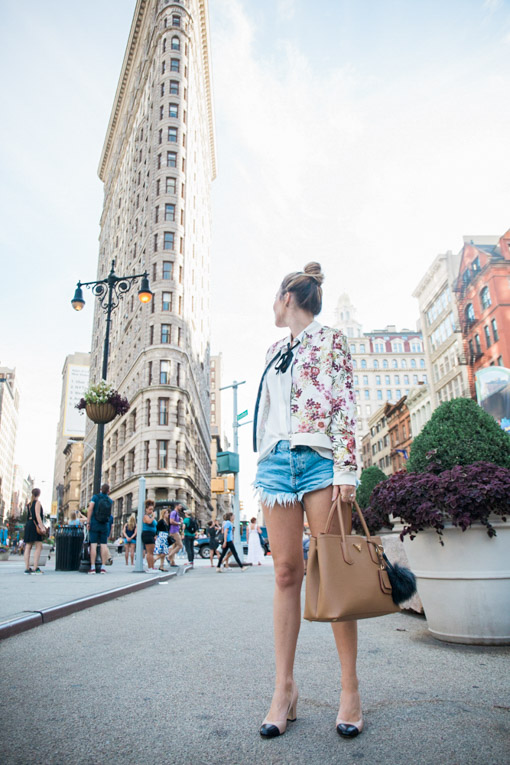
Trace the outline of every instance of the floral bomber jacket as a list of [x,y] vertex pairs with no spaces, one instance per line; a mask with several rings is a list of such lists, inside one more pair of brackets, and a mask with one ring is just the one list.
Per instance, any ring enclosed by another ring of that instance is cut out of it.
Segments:
[[[355,395],[353,387],[352,361],[346,339],[340,330],[323,326],[311,333],[306,332],[295,353],[292,372],[291,401],[291,428],[292,436],[299,434],[299,443],[332,449],[335,479],[341,474],[349,474],[352,480],[356,475],[355,432],[356,422]],[[266,353],[266,365],[259,388],[254,417],[254,449],[258,452],[269,411],[269,396],[265,378],[266,373],[287,348],[288,337],[272,345]]]

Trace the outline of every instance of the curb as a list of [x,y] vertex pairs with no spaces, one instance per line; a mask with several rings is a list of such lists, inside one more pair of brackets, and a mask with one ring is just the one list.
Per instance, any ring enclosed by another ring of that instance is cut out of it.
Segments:
[[[0,641],[20,633],[83,610],[134,592],[142,590],[161,582],[166,581],[178,576],[178,572],[171,572],[164,575],[159,576],[151,575],[150,579],[119,587],[38,611],[27,612],[27,616],[19,618],[0,624]],[[182,574],[187,573],[183,570]]]

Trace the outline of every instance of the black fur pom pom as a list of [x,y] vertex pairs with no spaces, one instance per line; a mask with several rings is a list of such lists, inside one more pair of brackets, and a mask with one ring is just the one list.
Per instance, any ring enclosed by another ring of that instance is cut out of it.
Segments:
[[398,605],[412,597],[416,592],[416,578],[412,571],[397,564],[391,564],[386,555],[384,554],[384,559],[386,563],[386,568],[392,589],[392,598],[394,603]]

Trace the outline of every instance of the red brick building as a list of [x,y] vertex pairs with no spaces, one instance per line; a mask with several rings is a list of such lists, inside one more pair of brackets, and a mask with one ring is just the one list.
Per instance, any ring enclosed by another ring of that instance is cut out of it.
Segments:
[[386,404],[386,416],[390,441],[391,449],[392,473],[404,469],[409,456],[412,439],[410,415],[406,402],[406,395],[394,404]]
[[461,254],[459,273],[455,290],[457,297],[464,341],[466,358],[469,367],[469,381],[472,398],[476,398],[475,387],[475,374],[479,369],[494,365],[510,368],[510,229],[493,245],[482,245],[471,242],[465,244]]

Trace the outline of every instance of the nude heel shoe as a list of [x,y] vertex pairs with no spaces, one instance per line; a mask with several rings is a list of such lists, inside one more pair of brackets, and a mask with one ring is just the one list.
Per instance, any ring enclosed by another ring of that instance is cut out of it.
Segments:
[[297,709],[298,693],[297,688],[293,691],[293,695],[288,708],[286,719],[285,721],[278,721],[273,723],[267,722],[263,723],[259,730],[260,735],[265,738],[273,738],[284,734],[286,730],[288,722],[294,722],[297,718]]
[[336,723],[336,729],[339,734],[344,737],[352,738],[358,735],[362,732],[363,728],[363,718],[356,722],[350,722],[343,720],[337,718]]

